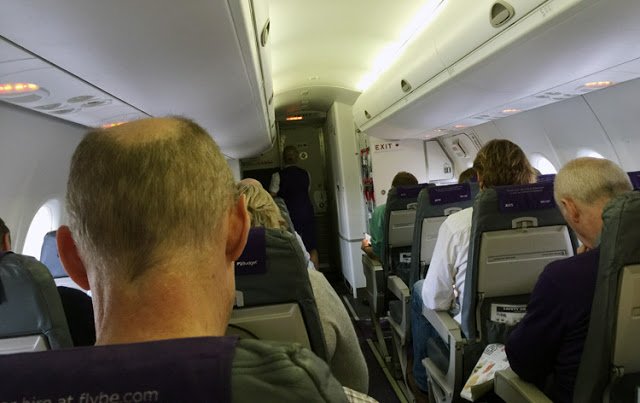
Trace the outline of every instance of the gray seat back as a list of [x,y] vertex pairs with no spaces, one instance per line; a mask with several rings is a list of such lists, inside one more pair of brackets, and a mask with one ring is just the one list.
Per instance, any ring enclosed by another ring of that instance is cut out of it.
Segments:
[[5,402],[135,402],[232,402],[231,375],[236,339],[227,337],[200,337],[149,342],[143,343],[74,348],[59,350],[0,356],[0,378],[2,382],[0,389],[0,401]]
[[420,191],[429,186],[426,184],[420,184],[415,186],[392,188],[389,192],[387,199],[383,224],[383,243],[382,262],[386,278],[391,274],[396,274],[407,283],[409,282],[409,274],[416,212],[417,210],[417,201]]
[[462,330],[468,339],[479,340],[483,343],[502,342],[518,318],[524,315],[529,296],[539,275],[547,264],[555,260],[573,256],[576,244],[575,239],[560,212],[555,206],[552,182],[527,185],[498,187],[483,191],[475,198],[462,312]]
[[280,210],[282,216],[287,223],[288,227],[291,232],[295,231],[289,212],[285,202],[281,197],[273,197],[274,201]]
[[576,388],[574,392],[574,402],[622,401],[636,401],[640,383],[640,351],[637,346],[637,342],[640,338],[640,224],[640,192],[630,192],[614,199],[605,208],[603,214],[603,229],[601,234],[600,259],[588,333],[576,380]]
[[257,227],[251,229],[246,247],[242,255],[236,262],[236,283],[237,303],[231,320],[230,331],[262,339],[279,340],[297,342],[310,347],[317,355],[326,360],[327,351],[322,327],[310,281],[306,262],[302,251],[294,235],[287,231]]
[[34,258],[12,253],[7,253],[0,257],[0,354],[6,354],[16,352],[63,348],[73,346],[62,304],[53,279],[47,268]]
[[421,267],[429,266],[440,226],[449,215],[472,206],[474,199],[478,192],[478,183],[465,183],[442,186],[431,186],[422,190],[419,194],[413,235],[410,286],[420,278]]

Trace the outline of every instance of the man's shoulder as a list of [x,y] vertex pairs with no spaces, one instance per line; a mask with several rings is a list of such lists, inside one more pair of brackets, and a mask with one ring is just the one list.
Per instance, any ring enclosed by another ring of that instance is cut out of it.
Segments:
[[304,400],[310,402],[346,402],[346,397],[342,388],[338,381],[333,377],[327,364],[309,350],[297,344],[284,343],[242,339],[237,344],[232,367],[232,384],[234,401],[293,401]]
[[442,225],[446,227],[451,233],[456,234],[454,233],[468,232],[471,230],[472,222],[473,208],[469,207],[453,214],[449,215],[445,220]]
[[598,248],[564,259],[557,260],[548,264],[543,273],[546,278],[565,282],[575,280],[576,276],[582,277],[588,273],[593,273],[597,272],[599,261],[599,248]]

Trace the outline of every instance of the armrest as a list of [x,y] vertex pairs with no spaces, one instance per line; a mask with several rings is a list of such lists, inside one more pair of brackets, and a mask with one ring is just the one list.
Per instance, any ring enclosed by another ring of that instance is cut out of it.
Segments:
[[433,310],[423,307],[422,313],[444,341],[448,343],[451,341],[457,344],[462,343],[462,339],[460,326],[451,316],[447,311],[439,311]]
[[362,258],[363,264],[365,264],[369,266],[370,267],[378,267],[382,268],[382,262],[378,259],[372,258],[364,252],[362,252]]
[[495,392],[497,395],[508,403],[513,402],[544,403],[551,403],[551,400],[540,390],[534,385],[520,379],[514,371],[509,368],[495,373],[494,386]]
[[401,279],[397,276],[389,276],[387,282],[387,286],[390,291],[400,300],[404,302],[408,301],[410,297],[410,290]]

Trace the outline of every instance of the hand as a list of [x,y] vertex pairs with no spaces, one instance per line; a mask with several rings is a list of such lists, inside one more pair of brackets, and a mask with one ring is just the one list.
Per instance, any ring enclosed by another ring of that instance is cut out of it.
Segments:
[[370,241],[365,238],[364,238],[361,243],[361,249],[366,252],[365,249],[371,246],[371,245]]

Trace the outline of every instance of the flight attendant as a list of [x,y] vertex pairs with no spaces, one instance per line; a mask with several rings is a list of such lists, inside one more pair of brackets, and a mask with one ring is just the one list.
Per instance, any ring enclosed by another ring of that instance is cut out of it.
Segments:
[[310,183],[310,177],[308,172],[304,169],[297,166],[299,153],[295,146],[286,146],[283,153],[284,168],[278,172],[273,174],[269,190],[272,195],[281,197],[285,202],[296,232],[300,235],[306,248],[310,255],[310,259],[317,269],[319,265],[314,215],[314,209],[309,195]]

